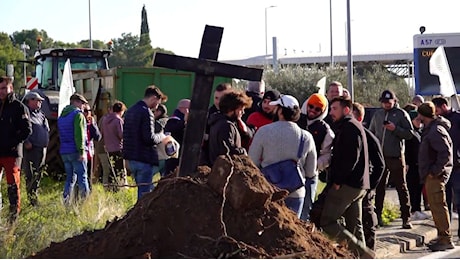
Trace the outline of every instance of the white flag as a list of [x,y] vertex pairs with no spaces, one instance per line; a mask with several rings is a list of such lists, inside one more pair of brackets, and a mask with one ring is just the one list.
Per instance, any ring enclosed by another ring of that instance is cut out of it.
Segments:
[[75,93],[75,88],[73,84],[72,72],[71,68],[70,59],[67,59],[65,64],[61,82],[60,87],[59,96],[58,113],[58,117],[59,117],[64,107],[70,104],[70,99],[71,95]]
[[316,87],[318,87],[319,88],[318,93],[323,95],[326,96],[326,76],[323,77],[317,82]]
[[450,97],[456,94],[456,88],[452,76],[445,52],[444,47],[440,45],[435,51],[431,57],[429,61],[429,68],[430,74],[435,75],[439,77],[440,85],[440,94],[445,97]]

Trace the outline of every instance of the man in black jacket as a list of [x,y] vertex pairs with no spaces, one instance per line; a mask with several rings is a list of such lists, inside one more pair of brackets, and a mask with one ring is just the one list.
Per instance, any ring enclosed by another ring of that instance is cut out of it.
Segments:
[[[370,167],[369,172],[370,188],[363,199],[362,208],[362,215],[363,229],[366,245],[369,248],[375,251],[376,229],[378,225],[378,220],[373,201],[375,197],[375,190],[383,175],[385,167],[385,163],[382,149],[378,138],[373,134],[367,128],[363,128],[365,131],[368,144],[368,148]],[[362,123],[365,113],[364,107],[358,103],[353,103],[353,116],[358,122]]]
[[145,91],[144,98],[129,108],[125,114],[123,129],[123,158],[128,161],[129,168],[138,186],[138,199],[147,193],[153,190],[154,186],[152,182],[154,174],[159,171],[159,163],[156,145],[160,143],[165,137],[164,133],[155,133],[154,127],[155,123],[154,115],[151,109],[156,109],[160,103],[166,102],[167,98],[158,87],[151,85]]
[[0,77],[0,163],[0,170],[4,169],[7,181],[8,188],[7,186],[9,200],[10,204],[9,209],[10,213],[9,220],[11,222],[15,221],[20,211],[20,157],[22,156],[19,151],[21,143],[30,135],[32,130],[31,126],[29,113],[27,107],[14,96],[12,81],[8,78]]
[[[334,139],[331,159],[329,187],[327,193],[320,223],[325,233],[340,243],[346,241],[348,248],[360,258],[374,257],[375,253],[368,249],[365,243],[362,222],[362,201],[366,193],[366,190],[370,188],[367,139],[364,128],[356,119],[352,118],[352,100],[341,97],[333,99],[331,103],[331,110],[330,114],[336,127],[336,135]],[[340,220],[343,215],[345,219],[346,226],[343,225]]]
[[220,104],[220,111],[212,115],[209,123],[210,127],[209,138],[209,153],[210,165],[213,165],[214,162],[219,155],[247,154],[247,151],[241,146],[241,138],[237,123],[240,121],[245,109],[251,106],[252,100],[244,93],[237,91],[231,91],[221,97]]

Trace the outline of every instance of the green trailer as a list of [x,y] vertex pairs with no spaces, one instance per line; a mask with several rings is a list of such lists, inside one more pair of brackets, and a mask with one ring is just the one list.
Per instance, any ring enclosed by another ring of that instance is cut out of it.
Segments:
[[[165,105],[172,114],[179,100],[191,97],[195,76],[193,72],[179,71],[162,68],[114,68],[114,81],[116,99],[123,101],[128,108],[142,98],[146,87],[153,84],[160,88],[168,97],[168,100]],[[227,82],[232,83],[232,78],[215,77],[213,87],[221,83]],[[210,101],[212,105],[212,99]]]
[[[195,77],[194,73],[154,67],[150,68],[126,68],[120,67],[109,69],[107,61],[111,51],[79,48],[75,49],[67,49],[56,48],[50,49],[38,50],[34,58],[36,67],[34,75],[38,83],[34,88],[28,90],[37,92],[45,99],[42,105],[42,109],[50,123],[50,140],[46,159],[48,175],[61,176],[64,171],[62,161],[59,155],[59,140],[57,128],[57,123],[60,85],[63,77],[65,61],[70,59],[74,87],[77,92],[85,96],[98,119],[107,113],[108,109],[115,99],[125,103],[128,108],[142,98],[146,87],[153,84],[160,88],[168,97],[167,107],[171,114],[180,99],[191,97]],[[223,82],[232,82],[231,78],[216,77],[214,81],[214,87]]]

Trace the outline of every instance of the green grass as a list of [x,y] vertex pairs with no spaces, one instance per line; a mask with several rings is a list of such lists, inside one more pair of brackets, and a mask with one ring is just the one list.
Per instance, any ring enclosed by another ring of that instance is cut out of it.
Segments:
[[[40,207],[32,207],[27,198],[25,188],[25,180],[21,178],[21,211],[17,221],[12,225],[7,224],[8,208],[8,201],[5,178],[1,182],[1,188],[3,199],[3,207],[0,217],[0,258],[24,258],[49,246],[51,242],[59,242],[82,233],[86,230],[94,230],[103,228],[107,221],[111,221],[116,217],[123,217],[129,209],[133,207],[137,200],[137,188],[130,188],[122,189],[119,193],[106,192],[103,188],[101,184],[93,184],[93,190],[88,199],[78,204],[67,207],[63,206],[62,195],[64,182],[57,182],[45,176],[40,185],[39,198]],[[155,180],[159,179],[157,174]]]

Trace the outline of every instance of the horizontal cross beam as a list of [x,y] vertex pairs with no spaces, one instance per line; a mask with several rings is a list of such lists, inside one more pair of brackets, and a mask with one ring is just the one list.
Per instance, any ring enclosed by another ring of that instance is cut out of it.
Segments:
[[197,74],[208,76],[217,76],[241,79],[256,81],[260,81],[263,73],[263,69],[252,68],[236,65],[223,63],[216,61],[204,59],[199,59],[188,57],[162,53],[154,53],[153,64],[155,66],[178,70],[194,72]]

